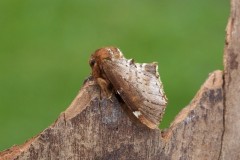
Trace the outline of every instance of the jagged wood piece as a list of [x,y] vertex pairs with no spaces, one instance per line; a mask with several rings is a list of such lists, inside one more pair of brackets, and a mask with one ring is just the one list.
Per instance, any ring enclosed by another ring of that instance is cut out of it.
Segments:
[[100,91],[98,86],[94,81],[90,80],[86,82],[75,99],[65,112],[63,112],[55,122],[41,133],[21,146],[16,146],[10,149],[0,153],[0,159],[13,159],[24,160],[29,159],[33,160],[42,159],[95,159],[107,160],[124,159],[133,160],[138,159],[143,160],[156,160],[161,159],[165,160],[176,159],[201,159],[204,157],[207,159],[214,159],[219,156],[221,139],[223,127],[222,116],[223,112],[222,89],[222,71],[215,71],[208,79],[201,88],[194,100],[179,114],[168,130],[162,133],[157,129],[153,130],[140,123],[135,117],[128,114],[128,108],[123,102],[119,101],[118,97],[112,96],[112,99],[100,99]]
[[229,159],[234,160],[240,160],[240,66],[239,68],[240,60],[240,4],[239,0],[231,0],[231,11],[226,30],[226,37],[224,53],[224,91],[225,95],[224,100],[225,98],[224,106],[225,104],[224,121],[224,132],[222,148],[222,159],[227,160]]
[[219,159],[221,151],[221,146],[224,127],[223,126],[223,78],[222,71],[216,71],[210,75],[208,79],[201,88],[198,92],[195,97],[190,104],[181,111],[175,119],[168,130],[163,134],[164,139],[167,141],[167,145],[165,147],[165,154],[169,155],[170,159],[199,160],[215,160]]

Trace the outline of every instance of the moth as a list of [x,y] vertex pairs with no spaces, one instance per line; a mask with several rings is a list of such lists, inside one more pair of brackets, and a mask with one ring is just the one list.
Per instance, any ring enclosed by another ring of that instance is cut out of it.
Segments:
[[165,108],[167,104],[167,99],[163,90],[163,86],[158,73],[158,67],[157,63],[135,63],[133,59],[126,59],[118,48],[112,47],[106,47],[97,50],[92,54],[89,63],[92,69],[92,75],[94,79],[100,87],[103,94],[109,98],[115,93],[119,94],[119,95],[126,104],[133,114],[139,119],[141,123],[145,124],[149,128],[153,129],[157,128],[161,120],[164,113]]

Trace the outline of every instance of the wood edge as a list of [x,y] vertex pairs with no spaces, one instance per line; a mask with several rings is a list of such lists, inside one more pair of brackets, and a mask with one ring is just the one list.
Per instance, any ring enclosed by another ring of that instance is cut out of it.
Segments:
[[77,105],[82,107],[76,108],[78,109],[73,108],[77,106],[76,102],[77,103],[79,99],[82,99],[82,95],[83,97],[85,92],[86,94],[86,89],[90,87],[90,89],[93,89],[96,84],[94,82],[91,78],[88,78],[84,83],[84,84],[70,105],[64,112],[60,113],[60,114],[56,120],[49,126],[41,132],[40,133],[24,142],[24,144],[17,145],[13,145],[13,146],[7,149],[0,152],[0,160],[5,160],[14,159],[18,156],[23,152],[28,150],[32,143],[38,139],[39,135],[45,131],[47,129],[55,126],[55,124],[62,120],[65,121],[74,117],[81,113],[87,106],[86,104],[80,105]]
[[200,101],[203,96],[204,93],[210,90],[218,89],[223,87],[223,71],[219,70],[217,70],[209,74],[209,76],[207,79],[196,94],[192,101],[191,101],[189,105],[188,105],[180,111],[171,124],[169,128],[162,132],[162,136],[164,140],[169,140],[172,135],[173,131],[177,129],[183,121],[184,122],[188,118],[189,114],[192,110],[195,110],[197,105]]

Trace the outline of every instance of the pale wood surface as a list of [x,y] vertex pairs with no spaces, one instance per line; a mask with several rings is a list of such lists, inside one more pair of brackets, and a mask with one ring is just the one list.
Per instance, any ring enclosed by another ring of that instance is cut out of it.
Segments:
[[226,38],[226,42],[224,54],[224,87],[225,95],[224,100],[225,98],[224,129],[225,127],[223,139],[222,157],[223,159],[240,160],[240,66],[239,68],[240,60],[240,0],[231,0],[231,12],[226,30],[227,33]]

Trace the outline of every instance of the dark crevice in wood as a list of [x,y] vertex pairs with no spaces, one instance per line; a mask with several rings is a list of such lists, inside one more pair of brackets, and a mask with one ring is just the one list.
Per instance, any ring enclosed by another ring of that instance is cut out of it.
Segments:
[[225,92],[226,94],[225,87],[225,77],[223,73],[223,87],[222,85],[223,91],[223,116],[222,114],[223,118],[222,116],[223,120],[223,129],[221,139],[221,145],[218,159],[219,160],[223,159],[220,157],[222,156],[223,142],[225,130],[225,121],[226,107],[226,97]]

